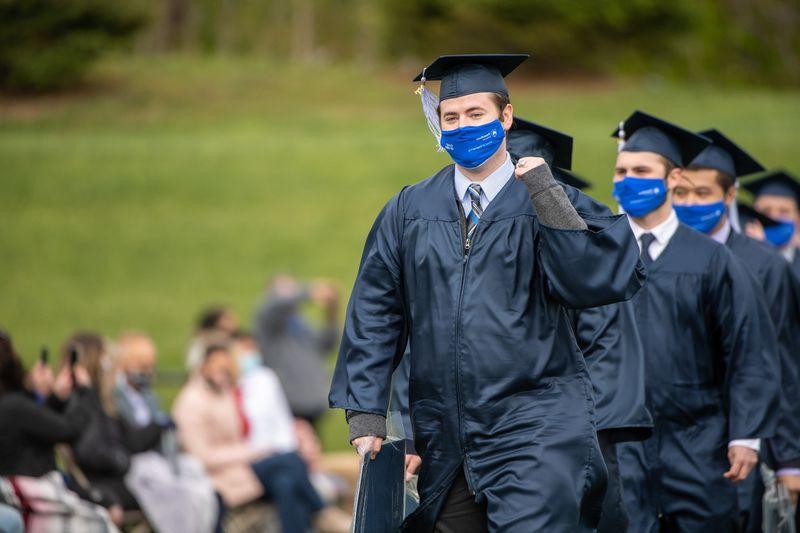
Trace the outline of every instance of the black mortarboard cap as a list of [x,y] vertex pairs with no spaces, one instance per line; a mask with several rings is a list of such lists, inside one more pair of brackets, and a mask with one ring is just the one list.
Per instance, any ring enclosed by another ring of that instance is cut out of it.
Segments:
[[441,56],[421,72],[413,81],[430,81],[440,80],[439,101],[481,92],[491,92],[508,96],[508,91],[503,79],[507,75],[528,58],[530,54],[467,54]]
[[710,144],[710,140],[674,124],[637,110],[626,119],[623,124],[612,133],[612,137],[619,138],[625,142],[619,151],[640,152],[653,152],[663,156],[678,166],[685,166]]
[[755,221],[759,221],[764,228],[777,225],[779,223],[771,218],[757,211],[749,205],[737,201],[737,210],[741,225],[743,226],[750,222]]
[[591,184],[570,170],[568,170],[561,168],[554,168],[554,177],[559,181],[580,190],[590,188]]
[[756,197],[763,195],[773,195],[794,198],[796,202],[800,205],[800,184],[797,179],[784,170],[776,170],[742,184],[744,188],[752,193]]
[[760,172],[766,169],[749,154],[716,129],[709,129],[698,133],[712,140],[712,144],[706,148],[696,157],[691,161],[690,165],[718,170],[734,178]]
[[507,150],[517,159],[528,156],[542,157],[550,167],[558,167],[567,170],[571,169],[573,144],[573,138],[566,134],[538,124],[519,118],[514,118],[512,126],[507,135]]

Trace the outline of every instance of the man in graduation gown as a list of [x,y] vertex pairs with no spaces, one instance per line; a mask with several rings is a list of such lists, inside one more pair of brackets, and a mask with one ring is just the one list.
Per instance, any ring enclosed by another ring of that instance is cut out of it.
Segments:
[[795,176],[783,170],[776,170],[756,179],[748,181],[742,185],[753,194],[755,198],[754,206],[757,211],[771,218],[777,223],[768,228],[760,227],[756,224],[748,228],[749,235],[760,240],[765,240],[778,248],[783,256],[791,265],[796,277],[800,278],[800,236],[797,231],[800,221],[800,183]]
[[[711,129],[699,132],[712,140],[712,144],[701,152],[682,173],[673,191],[673,205],[680,221],[726,245],[755,280],[769,311],[777,336],[781,370],[780,405],[780,416],[775,436],[761,443],[760,456],[766,460],[768,465],[788,477],[800,464],[800,381],[800,356],[796,337],[800,327],[800,310],[796,296],[796,284],[788,264],[775,249],[735,231],[732,226],[729,214],[736,201],[736,182],[739,177],[763,171],[763,167],[751,156],[718,130]],[[761,532],[761,501],[763,494],[763,483],[760,474],[756,472],[739,485],[740,502],[743,519],[743,531]]]
[[410,339],[410,410],[416,450],[422,458],[418,486],[421,500],[418,509],[405,520],[406,531],[495,531],[514,532],[587,530],[596,522],[605,487],[605,473],[592,422],[592,392],[585,365],[570,329],[567,307],[594,307],[630,298],[644,283],[636,245],[625,218],[579,216],[541,159],[526,158],[513,165],[506,151],[505,136],[514,118],[503,78],[527,56],[444,56],[425,69],[419,79],[440,80],[441,145],[456,161],[431,177],[401,191],[387,203],[371,229],[351,297],[330,396],[331,406],[347,410],[351,442],[361,450],[378,450],[384,434],[390,376]]
[[[593,387],[595,404],[595,421],[599,445],[608,471],[608,482],[600,522],[597,529],[599,533],[615,533],[628,530],[628,519],[624,504],[615,443],[644,440],[652,434],[652,419],[645,405],[644,356],[631,301],[626,301],[599,307],[570,311],[574,335],[584,357]],[[578,213],[612,217],[608,207],[581,192],[590,184],[571,172],[572,154],[572,137],[538,124],[516,117],[508,136],[508,150],[514,160],[529,156],[542,157],[555,172],[556,177]]]
[[633,299],[645,356],[647,405],[654,419],[654,434],[646,441],[621,444],[618,449],[626,506],[631,518],[631,532],[662,531],[736,531],[739,523],[735,482],[745,479],[757,460],[758,439],[773,436],[778,404],[779,371],[774,332],[762,300],[757,295],[753,280],[726,247],[679,222],[670,202],[670,193],[683,167],[711,143],[708,139],[637,110],[613,134],[623,141],[615,166],[614,195],[628,215],[648,271],[648,283]]

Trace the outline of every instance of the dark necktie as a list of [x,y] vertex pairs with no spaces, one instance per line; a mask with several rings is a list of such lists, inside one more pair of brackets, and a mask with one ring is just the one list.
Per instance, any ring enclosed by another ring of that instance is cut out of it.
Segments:
[[641,247],[641,251],[640,255],[644,264],[649,265],[654,261],[650,254],[649,249],[650,245],[656,240],[655,236],[651,233],[646,233],[641,235],[640,239]]

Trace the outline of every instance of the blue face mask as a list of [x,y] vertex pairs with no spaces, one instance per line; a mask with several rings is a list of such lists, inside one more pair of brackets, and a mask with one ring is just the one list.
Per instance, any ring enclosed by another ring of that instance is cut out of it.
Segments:
[[261,365],[261,357],[259,353],[255,352],[248,352],[241,355],[238,360],[239,368],[242,375],[245,375],[257,368]]
[[723,201],[711,203],[710,204],[690,205],[674,205],[677,217],[681,222],[702,233],[709,233],[718,223],[722,216],[726,212],[726,207]]
[[455,162],[462,167],[469,169],[478,167],[488,160],[497,150],[505,137],[505,133],[500,121],[497,119],[491,122],[477,126],[467,126],[447,131],[442,131],[440,144],[450,155]]
[[793,221],[779,220],[779,223],[773,226],[765,227],[764,230],[767,241],[778,247],[782,247],[788,243],[794,234],[795,230],[795,225]]
[[629,176],[625,176],[622,180],[614,183],[613,194],[615,198],[627,213],[634,217],[641,217],[653,211],[662,205],[666,199],[667,189],[664,179],[641,178],[637,178]]

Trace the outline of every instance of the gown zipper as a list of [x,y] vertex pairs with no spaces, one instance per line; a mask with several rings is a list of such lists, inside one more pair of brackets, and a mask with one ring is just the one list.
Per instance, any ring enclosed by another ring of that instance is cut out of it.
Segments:
[[471,239],[468,235],[466,228],[466,216],[461,202],[456,199],[460,214],[460,221],[462,237],[463,249],[462,274],[456,314],[456,344],[455,348],[456,352],[455,369],[458,422],[460,448],[464,457],[464,462],[463,466],[465,478],[470,492],[473,496],[476,492],[474,488],[467,463],[468,455],[466,450],[465,437],[462,427],[463,416],[462,409],[461,378],[460,358],[458,345],[461,331],[461,315],[466,273],[471,247],[478,230],[477,224]]

